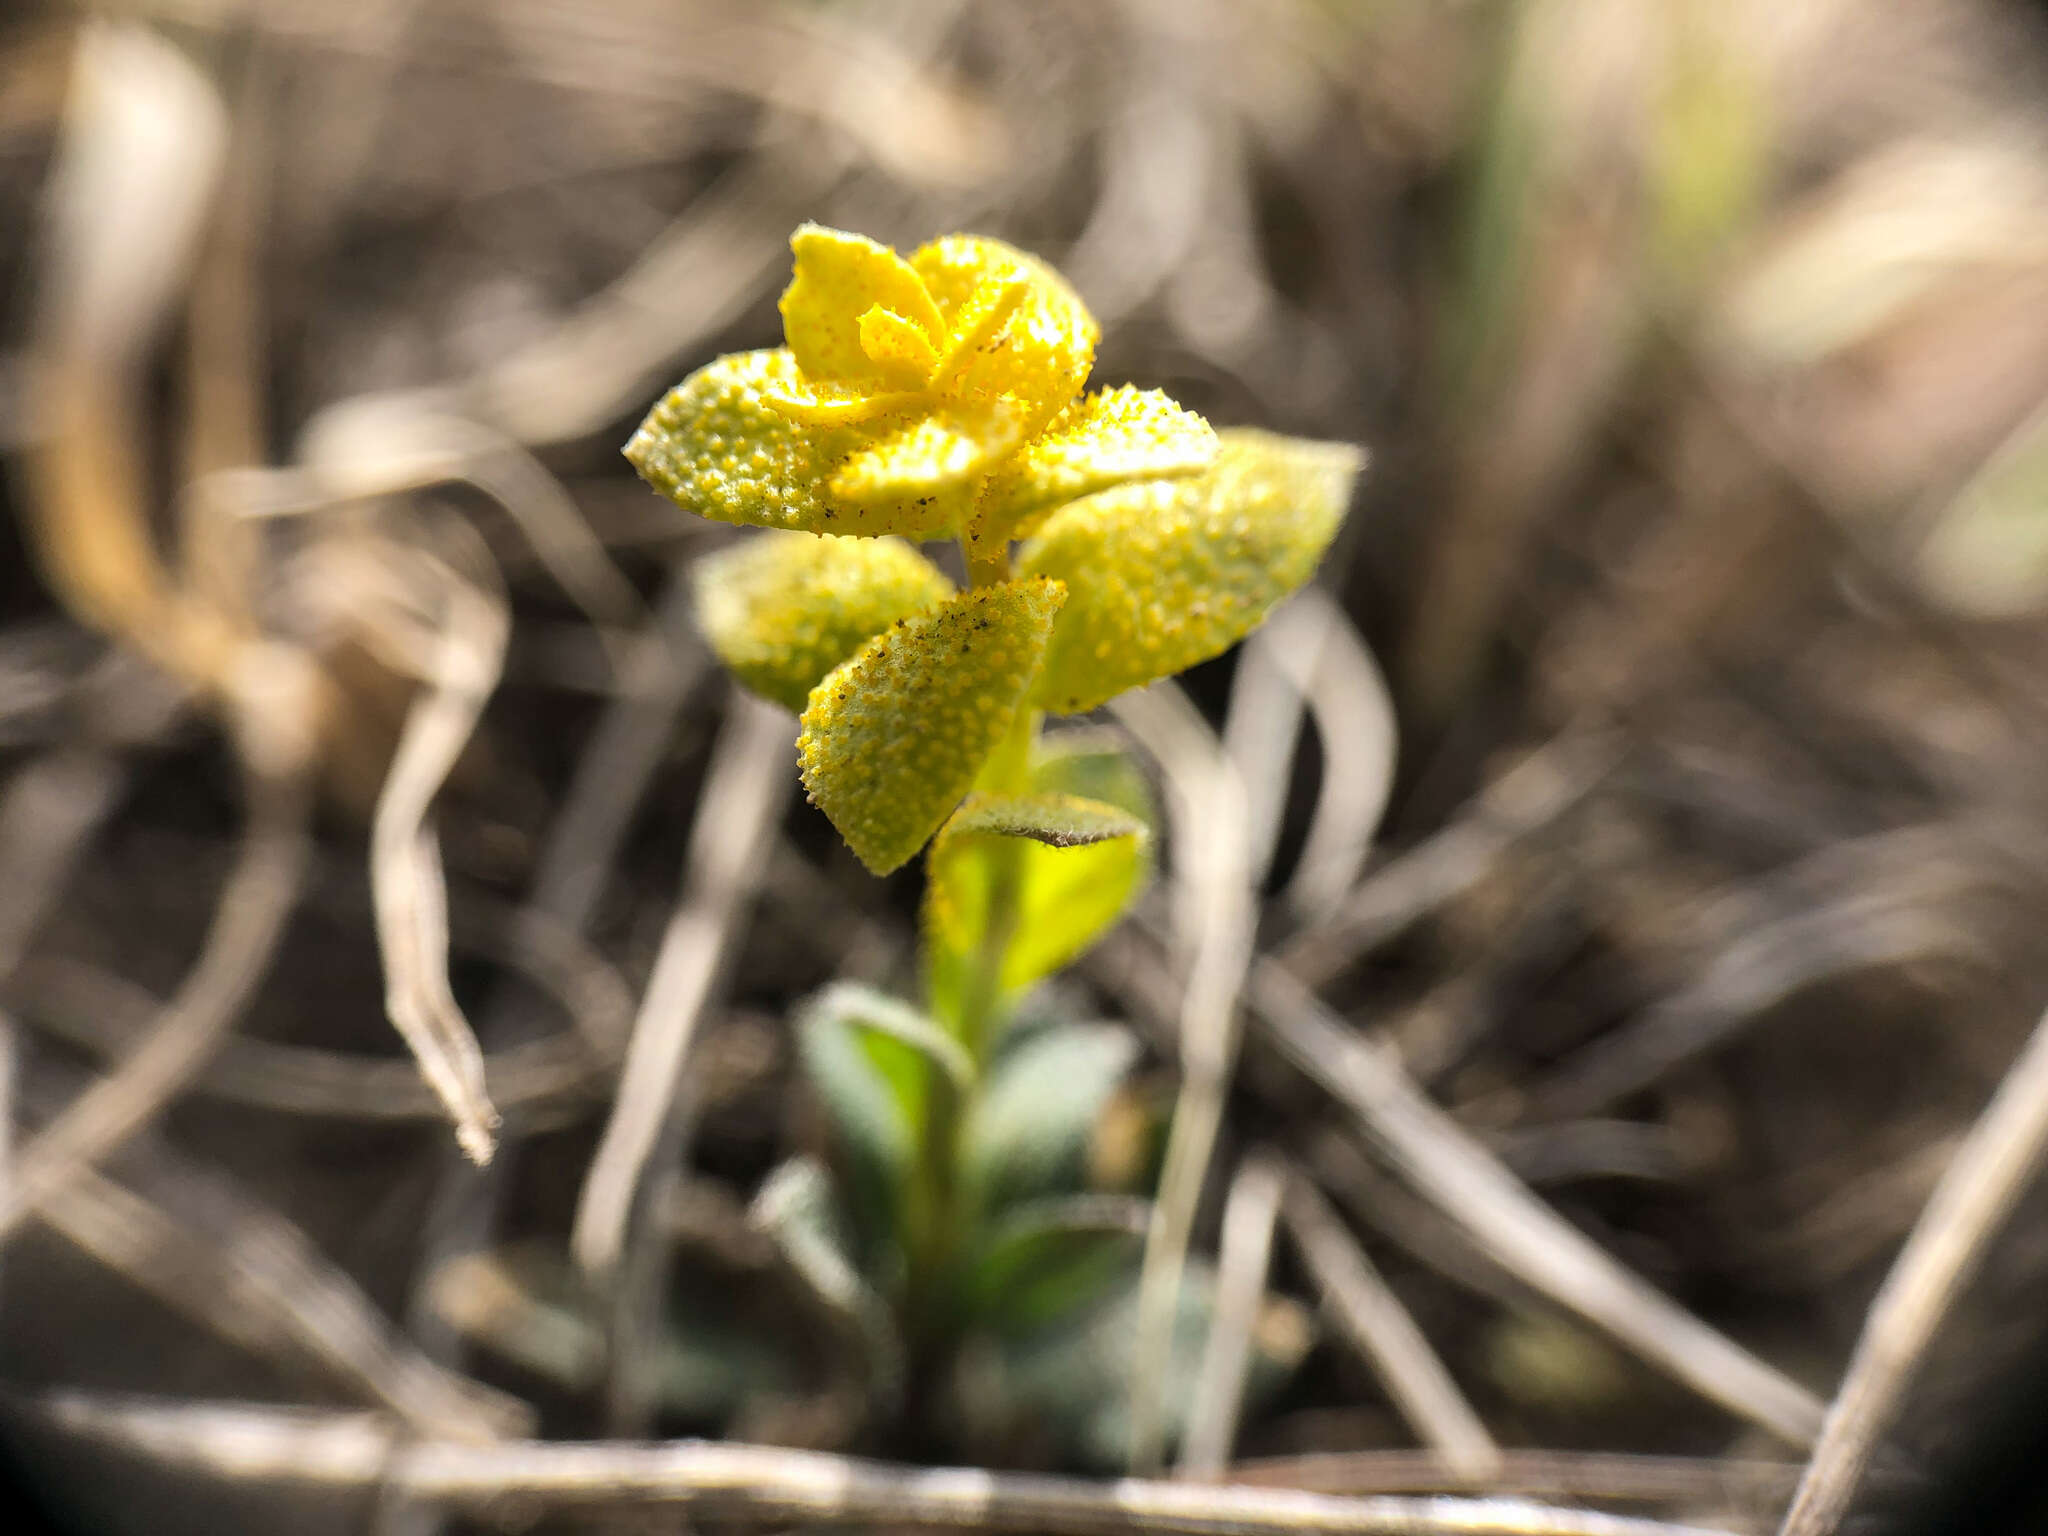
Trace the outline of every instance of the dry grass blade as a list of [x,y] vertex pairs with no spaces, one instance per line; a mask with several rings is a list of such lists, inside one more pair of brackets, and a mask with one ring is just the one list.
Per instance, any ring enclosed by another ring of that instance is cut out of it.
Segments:
[[721,729],[691,835],[684,893],[664,934],[627,1050],[618,1099],[583,1183],[572,1230],[571,1250],[579,1266],[595,1278],[612,1275],[624,1250],[635,1197],[681,1082],[686,1054],[727,954],[738,919],[764,876],[773,830],[788,794],[788,761],[793,733],[787,714],[736,691],[726,725]]
[[706,654],[694,630],[690,579],[680,565],[671,577],[659,607],[632,645],[618,690],[583,753],[549,833],[537,867],[530,905],[575,932],[585,926],[644,788],[673,735],[676,715],[705,667]]
[[[1726,902],[1752,917],[1711,959],[1693,981],[1660,1001],[1630,1025],[1604,1034],[1525,1092],[1527,1119],[1559,1119],[1592,1114],[1649,1085],[1674,1068],[1722,1044],[1752,1020],[1807,986],[1850,972],[1939,960],[1987,962],[1993,957],[1987,941],[1955,904],[1974,887],[1990,882],[1993,871],[1960,860],[1954,829],[1914,827],[1834,846]],[[1710,912],[1701,927],[1728,926]]]
[[590,620],[619,663],[625,658],[618,634],[644,617],[639,596],[593,533],[563,485],[525,448],[489,426],[431,408],[415,396],[387,394],[357,397],[325,408],[306,428],[298,451],[305,471],[274,476],[288,505],[269,509],[304,512],[339,503],[370,500],[457,480],[490,495],[510,515],[549,574]]
[[11,1183],[0,1194],[0,1239],[12,1233],[38,1207],[65,1188],[72,1177],[121,1145],[191,1079],[230,1028],[267,967],[297,898],[307,857],[307,788],[303,780],[251,780],[249,820],[236,863],[223,889],[198,962],[145,1041],[111,1076],[94,1082],[19,1154]]
[[1288,664],[1291,653],[1307,649],[1306,665],[1312,667],[1323,643],[1324,627],[1315,613],[1302,617],[1299,596],[1283,605],[1241,647],[1222,735],[1223,747],[1245,786],[1248,843],[1253,851],[1250,873],[1255,884],[1265,881],[1273,858],[1290,787],[1290,776],[1306,700]]
[[208,82],[176,49],[140,26],[101,25],[81,33],[48,213],[40,333],[33,354],[42,441],[30,459],[29,531],[49,579],[74,614],[105,632],[120,635],[172,675],[211,687],[220,684],[225,638],[198,606],[177,603],[149,530],[144,442],[138,414],[148,347],[167,316],[198,240],[226,152],[227,116]]
[[41,1219],[92,1256],[214,1332],[264,1358],[309,1358],[331,1379],[395,1415],[417,1434],[478,1443],[531,1430],[532,1415],[521,1403],[444,1371],[406,1345],[354,1283],[317,1252],[303,1232],[281,1215],[195,1170],[163,1162],[163,1148],[154,1148],[149,1184],[176,1183],[180,1197],[174,1210],[91,1170],[82,1171],[61,1200],[47,1203]]
[[14,1184],[15,1128],[21,1118],[16,1101],[20,1046],[19,1027],[10,1013],[0,1009],[0,1190],[10,1189]]
[[1370,853],[1393,786],[1398,745],[1394,704],[1380,668],[1350,619],[1321,587],[1310,585],[1276,620],[1297,609],[1318,626],[1314,646],[1278,647],[1274,653],[1293,685],[1304,693],[1323,744],[1323,783],[1296,868],[1280,898],[1285,909],[1297,918],[1316,923],[1333,911],[1355,884]]
[[1163,1397],[1175,1309],[1193,1224],[1220,1123],[1237,1045],[1237,1005],[1252,952],[1255,924],[1244,786],[1213,733],[1178,686],[1168,681],[1118,698],[1111,708],[1161,768],[1173,810],[1177,947],[1190,954],[1176,1032],[1182,1076],[1144,1253],[1132,1358],[1130,1464],[1135,1471],[1158,1467],[1163,1455]]
[[[280,1112],[366,1120],[445,1120],[445,1106],[411,1063],[257,1040],[230,1038],[192,1081],[191,1092]],[[98,1055],[118,1059],[144,1038],[163,1004],[139,986],[93,967],[50,956],[26,963],[10,989],[35,1027]],[[486,1055],[485,1074],[492,1101],[506,1111],[539,1109],[567,1098],[584,1104],[598,1091],[600,1075],[619,1053],[593,1050],[586,1042],[594,1030],[553,1036]]]
[[111,812],[128,776],[111,753],[89,748],[56,748],[17,770],[0,796],[0,867],[8,870],[8,879],[0,889],[0,979],[11,974],[63,887],[64,880],[90,836]]
[[1901,1401],[1938,1328],[2048,1148],[2048,1014],[2044,1016],[1947,1169],[1876,1297],[1780,1536],[1825,1536],[1837,1527],[1854,1494],[1865,1465]]
[[1479,882],[1511,844],[1546,827],[1573,807],[1603,779],[1620,756],[1620,742],[1605,733],[1569,734],[1534,754],[1489,786],[1462,818],[1369,876],[1327,919],[1295,936],[1280,952],[1279,959],[1293,973],[1313,985],[1328,981],[1371,947],[1391,939],[1410,924]]
[[1260,1306],[1264,1300],[1274,1231],[1284,1184],[1284,1171],[1271,1154],[1256,1153],[1246,1158],[1231,1186],[1222,1221],[1215,1310],[1188,1413],[1188,1425],[1177,1469],[1179,1476],[1214,1479],[1228,1464],[1241,1412]]
[[1413,1084],[1384,1051],[1360,1037],[1281,966],[1269,960],[1254,966],[1249,996],[1268,1033],[1289,1061],[1355,1112],[1363,1130],[1411,1183],[1512,1273],[1705,1396],[1795,1445],[1810,1445],[1819,1427],[1823,1407],[1809,1392],[1680,1308],[1620,1265],[1535,1197]]
[[1288,1179],[1283,1210],[1289,1231],[1328,1308],[1383,1381],[1390,1396],[1421,1439],[1433,1448],[1454,1477],[1481,1486],[1499,1473],[1500,1450],[1406,1310],[1311,1183],[1298,1172]]
[[449,987],[446,889],[437,842],[425,824],[433,798],[466,745],[501,669],[510,620],[504,605],[457,577],[446,584],[446,611],[424,672],[426,686],[410,710],[373,816],[370,845],[370,871],[377,932],[386,973],[386,1012],[419,1063],[422,1075],[447,1107],[463,1151],[478,1165],[490,1161],[498,1115],[487,1094],[481,1050]]
[[1351,1498],[1284,1490],[1125,1479],[1107,1482],[962,1469],[922,1469],[779,1448],[700,1441],[580,1443],[522,1441],[477,1448],[441,1443],[402,1445],[374,1420],[359,1415],[187,1403],[171,1407],[66,1392],[24,1402],[18,1411],[32,1422],[200,1475],[246,1482],[290,1483],[324,1491],[383,1485],[410,1497],[481,1509],[515,1496],[549,1508],[681,1508],[715,1516],[815,1523],[1043,1532],[1053,1536],[1337,1536],[1727,1536],[1707,1528],[1543,1505],[1520,1499],[1379,1496]]
[[[1727,1458],[1638,1455],[1598,1452],[1504,1449],[1498,1471],[1488,1483],[1495,1490],[1542,1498],[1671,1505],[1739,1504],[1779,1506],[1795,1488],[1800,1470],[1798,1463]],[[1459,1486],[1455,1477],[1433,1453],[1408,1449],[1315,1453],[1238,1461],[1229,1469],[1232,1481],[1259,1486],[1281,1486],[1336,1493],[1423,1491]]]

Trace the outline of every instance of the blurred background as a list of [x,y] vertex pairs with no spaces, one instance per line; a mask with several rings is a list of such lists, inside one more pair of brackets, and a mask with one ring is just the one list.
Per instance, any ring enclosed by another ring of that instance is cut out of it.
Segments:
[[[1078,1432],[1102,1384],[1041,1384],[1031,1433],[994,1384],[948,1442],[870,1412],[835,1319],[783,1275],[743,1215],[766,1170],[818,1132],[791,1072],[787,1010],[832,978],[907,975],[918,877],[874,885],[784,780],[787,744],[749,758],[675,573],[730,536],[646,491],[616,451],[659,392],[719,352],[775,344],[791,228],[810,218],[907,247],[953,229],[1000,235],[1066,271],[1104,325],[1095,378],[1163,388],[1216,421],[1367,444],[1373,464],[1316,592],[1254,646],[1185,680],[1253,790],[1260,941],[1565,1226],[1821,1403],[1831,1395],[1885,1269],[2048,996],[2048,14],[1990,0],[866,0],[140,0],[94,8],[12,0],[0,17],[0,538],[0,988],[11,1148],[0,1206],[0,1375],[14,1455],[75,1530],[427,1530],[439,1517],[354,1484],[343,1498],[161,1450],[224,1403],[286,1405],[433,1438],[701,1436],[999,1467],[1108,1470]],[[1249,1029],[1195,1238],[1213,1253],[1232,1168],[1259,1147],[1319,1191],[1507,1453],[1482,1486],[1770,1531],[1798,1476],[1801,1406],[1743,1414],[1466,1224],[1266,1031]],[[2048,1231],[2033,1200],[1950,1313],[1856,1510],[1869,1529],[2018,1528],[2048,1338]],[[1282,1244],[1261,1342],[1295,1369],[1235,1426],[1237,1477],[1328,1492],[1452,1488],[1321,1299],[1327,1275]],[[715,930],[684,1076],[622,1230],[633,1298],[581,1296],[565,1253],[637,1003],[677,903]],[[474,1173],[388,1022],[381,959],[434,924],[391,903],[445,883],[453,994],[482,1036],[506,1144]],[[1084,1006],[1143,1026],[1155,1052],[1094,1135],[1105,1178],[1148,1165],[1174,1098],[1173,905],[1069,982]]]

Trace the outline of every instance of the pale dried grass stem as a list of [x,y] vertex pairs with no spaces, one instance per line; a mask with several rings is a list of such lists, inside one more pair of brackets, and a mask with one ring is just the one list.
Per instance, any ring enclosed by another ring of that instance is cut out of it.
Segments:
[[1500,1471],[1500,1450],[1406,1309],[1313,1185],[1297,1171],[1286,1182],[1283,1213],[1287,1228],[1332,1317],[1380,1377],[1388,1393],[1417,1435],[1438,1454],[1450,1474],[1468,1485],[1483,1485]]
[[223,1480],[298,1485],[313,1494],[383,1485],[418,1499],[474,1509],[500,1507],[511,1496],[553,1509],[672,1509],[715,1517],[843,1525],[1035,1532],[1056,1536],[1511,1536],[1728,1536],[1710,1528],[1546,1505],[1519,1498],[1335,1496],[1278,1489],[1130,1479],[1103,1481],[949,1468],[918,1468],[773,1447],[696,1441],[579,1443],[515,1441],[492,1446],[398,1443],[387,1426],[371,1416],[192,1402],[173,1407],[66,1392],[29,1401],[21,1410],[43,1425],[173,1467]]
[[2048,1150],[2048,1013],[2044,1016],[1944,1173],[1872,1305],[1798,1491],[1782,1525],[1780,1536],[1825,1536],[1837,1528],[1857,1490],[1866,1465],[1895,1414],[1945,1317]]

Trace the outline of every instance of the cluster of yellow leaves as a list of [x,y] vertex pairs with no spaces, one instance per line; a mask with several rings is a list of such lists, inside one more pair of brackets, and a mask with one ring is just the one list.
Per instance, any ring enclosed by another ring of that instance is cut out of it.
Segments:
[[[707,561],[698,576],[700,615],[715,647],[747,685],[803,712],[802,765],[806,787],[866,864],[883,873],[910,859],[960,802],[1022,708],[1077,711],[1226,649],[1311,572],[1341,516],[1360,459],[1354,449],[1248,433],[1219,435],[1161,393],[1120,387],[1083,394],[1099,330],[1058,273],[998,240],[945,236],[905,257],[864,237],[806,224],[792,238],[795,274],[781,301],[786,347],[725,356],[690,376],[655,407],[624,450],[644,478],[688,509],[712,519],[789,531]],[[902,539],[958,538],[978,584],[963,594]],[[1009,549],[1026,538],[1022,570],[1011,572]]]

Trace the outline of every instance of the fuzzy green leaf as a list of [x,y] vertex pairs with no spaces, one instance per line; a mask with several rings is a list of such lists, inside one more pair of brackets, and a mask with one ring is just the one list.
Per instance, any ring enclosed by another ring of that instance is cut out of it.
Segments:
[[741,682],[760,695],[800,712],[815,684],[889,624],[937,604],[953,593],[952,583],[913,548],[897,539],[860,539],[778,532],[757,536],[698,562],[693,573],[698,621],[716,653]]
[[1155,839],[1161,824],[1156,797],[1138,762],[1113,732],[1089,727],[1061,731],[1040,740],[1031,769],[1032,788],[1037,792],[1075,796],[1113,806],[1139,821]]
[[877,875],[890,872],[915,855],[964,797],[984,763],[1008,730],[1036,674],[1065,589],[1056,581],[1030,578],[960,593],[928,612],[899,622],[876,636],[814,688],[802,718],[799,754],[805,788],[862,860]]
[[1124,386],[1091,393],[1068,408],[1041,437],[1028,444],[989,486],[975,517],[1009,538],[1026,537],[1054,509],[1077,498],[1132,480],[1176,477],[1201,471],[1216,459],[1218,436],[1202,417],[1178,405],[1163,393]]
[[[993,1349],[973,1352],[972,1400],[960,1404],[971,1429],[989,1438],[1033,1430],[1058,1436],[1056,1450],[1094,1467],[1120,1467],[1128,1450],[1129,1398],[1138,1283],[1135,1265],[1123,1272],[1100,1302],[1047,1327],[993,1338]],[[1164,1391],[1168,1445],[1179,1444],[1215,1311],[1214,1269],[1200,1261],[1189,1261],[1176,1302]],[[1252,1334],[1254,1350],[1247,1394],[1251,1406],[1269,1400],[1299,1363],[1313,1339],[1313,1318],[1301,1305],[1278,1297],[1267,1300]]]
[[1055,849],[1068,850],[1141,835],[1143,825],[1118,807],[1058,794],[1030,794],[1026,795],[976,795],[962,805],[941,834],[949,839],[981,835],[1030,840]]
[[1363,456],[1349,445],[1310,442],[1253,431],[1222,433],[1218,458],[1208,470],[1183,479],[1134,482],[1085,497],[1056,512],[1021,553],[1021,568],[1065,580],[1070,591],[1033,698],[1049,711],[1086,712],[1128,688],[1163,678],[1223,651],[1258,625],[1272,607],[1309,579],[1341,520]]
[[963,1278],[965,1312],[977,1322],[1003,1334],[1057,1322],[1099,1298],[1108,1286],[1133,1268],[1141,1256],[1149,1212],[1148,1202],[1125,1196],[1081,1195],[1033,1201],[1014,1208],[992,1227],[970,1256]]
[[855,1260],[845,1222],[826,1171],[811,1159],[799,1157],[780,1164],[763,1184],[748,1212],[749,1224],[772,1240],[791,1273],[800,1280],[848,1339],[859,1347],[877,1393],[887,1397],[899,1387],[904,1367],[902,1345],[885,1303],[865,1278]]
[[1107,1023],[1051,1026],[1017,1041],[997,1059],[963,1130],[962,1155],[965,1184],[982,1210],[994,1211],[1011,1202],[1078,1189],[1091,1135],[1104,1108],[1138,1056],[1138,1040],[1128,1030]]
[[974,1069],[959,1045],[922,1014],[901,1001],[853,983],[830,986],[807,1003],[797,1019],[797,1042],[804,1073],[824,1107],[845,1169],[864,1246],[873,1246],[898,1230],[908,1172],[924,1122],[932,1072],[944,1073],[964,1090]]
[[990,1006],[1000,1009],[1035,982],[1075,959],[1115,922],[1138,889],[1147,870],[1145,824],[1114,806],[1059,794],[977,795],[970,797],[939,834],[930,857],[923,919],[929,1000],[936,1015],[956,1022],[963,1020],[973,970],[992,922],[1004,922],[1002,957]]
[[[973,419],[999,422],[1000,430],[985,453],[963,452],[957,440],[964,416],[914,442],[941,452],[943,463],[918,465],[904,446],[925,408],[918,396],[889,402],[841,425],[799,421],[775,401],[808,399],[816,393],[786,348],[727,355],[696,371],[656,404],[623,450],[642,478],[690,512],[718,521],[816,533],[923,538],[950,536],[965,518],[987,462],[1017,440],[1014,427],[985,412]],[[879,450],[890,474],[876,470],[871,457]],[[842,492],[832,489],[843,470],[850,477]]]

